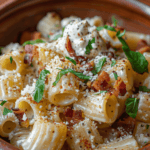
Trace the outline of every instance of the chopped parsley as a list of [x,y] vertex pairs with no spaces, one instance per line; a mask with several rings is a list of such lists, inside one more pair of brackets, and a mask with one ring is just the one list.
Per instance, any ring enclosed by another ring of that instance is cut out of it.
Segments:
[[146,86],[139,86],[139,91],[148,92],[150,92],[150,88],[149,90]]
[[75,66],[76,65],[76,61],[75,60],[71,58],[66,56],[65,58],[72,62]]
[[101,91],[96,93],[93,95],[98,95],[102,93],[107,93],[107,91]]
[[0,105],[2,106],[8,101],[5,100],[3,100]]
[[149,125],[146,125],[146,129],[149,129]]
[[57,86],[56,85],[59,81],[62,76],[70,72],[71,73],[75,75],[81,79],[88,80],[92,77],[88,76],[87,76],[80,72],[77,72],[71,69],[72,68],[64,69],[65,70],[61,69],[57,68],[57,69],[61,70],[58,74],[54,83],[53,82],[53,86]]
[[12,64],[13,59],[11,55],[10,58],[10,63]]
[[5,107],[4,106],[3,115],[7,115],[9,113],[13,113],[13,111],[9,109],[8,109]]
[[38,40],[28,41],[25,42],[21,45],[23,46],[28,45],[32,45],[38,43],[44,43],[46,42],[40,39],[36,39]]
[[130,117],[135,118],[137,114],[138,108],[139,99],[135,98],[128,98],[126,101],[125,106],[126,104],[126,112]]
[[116,63],[116,61],[114,60],[112,60],[111,67],[113,67]]
[[117,21],[113,15],[112,18],[113,26],[115,26],[116,28],[118,21],[118,19]]
[[113,72],[115,80],[117,80],[118,76],[116,72]]
[[93,40],[89,40],[87,47],[86,45],[86,49],[85,53],[88,54],[89,54],[91,49],[93,49],[92,44],[93,43],[95,43],[95,38],[91,39]]
[[41,71],[39,78],[36,82],[35,91],[33,96],[34,98],[34,102],[35,100],[38,104],[40,102],[42,98],[44,93],[45,83],[45,79],[47,74],[49,74],[51,73],[47,70],[45,69]]

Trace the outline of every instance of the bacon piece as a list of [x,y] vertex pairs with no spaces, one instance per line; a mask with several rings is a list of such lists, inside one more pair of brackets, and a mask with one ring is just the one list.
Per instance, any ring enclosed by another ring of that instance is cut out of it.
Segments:
[[[117,97],[119,95],[124,96],[125,95],[127,91],[126,90],[126,85],[123,80],[122,80],[119,76],[115,82],[114,86],[115,90],[114,93],[117,93],[118,93]],[[116,95],[117,94],[115,94],[115,95]]]
[[98,77],[98,79],[97,79],[93,82],[92,86],[96,91],[103,90],[109,90],[111,87],[110,83],[109,85],[110,79],[109,74],[107,72],[103,71]]
[[141,39],[141,40],[138,41],[136,50],[138,50],[146,46],[148,46],[148,45],[146,41]]
[[19,123],[22,127],[26,127],[26,129],[29,125],[29,121],[28,118],[25,120],[23,120],[24,113],[26,116],[25,112],[22,111],[18,109],[13,109],[14,114],[15,114],[19,121]]
[[69,126],[71,126],[83,120],[83,114],[81,110],[72,110],[71,108],[67,108],[64,113],[65,117],[65,119],[69,124]]
[[76,57],[76,54],[74,49],[72,49],[72,46],[68,35],[67,37],[65,46],[68,52],[71,57]]
[[25,45],[25,53],[30,54],[32,54],[34,49],[34,45]]
[[24,31],[22,34],[20,41],[21,45],[22,44],[27,41],[32,40],[40,39],[41,37],[41,33],[36,31],[34,32]]
[[144,47],[139,49],[138,52],[140,52],[142,54],[145,52],[150,52],[150,46],[146,46]]
[[150,150],[150,144],[147,145],[139,149],[140,150]]

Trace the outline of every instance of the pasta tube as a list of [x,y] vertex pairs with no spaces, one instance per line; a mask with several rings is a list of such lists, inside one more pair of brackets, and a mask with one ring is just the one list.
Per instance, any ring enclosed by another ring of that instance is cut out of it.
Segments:
[[139,100],[138,110],[136,118],[137,120],[149,123],[150,121],[150,106],[149,108],[150,104],[150,94],[149,93],[139,92],[138,96],[137,97]]
[[[25,52],[21,51],[13,51],[13,52],[0,56],[0,69],[2,74],[7,74],[5,73],[9,74],[12,73],[10,74],[17,73],[23,73],[23,72],[27,66],[28,65],[24,63]],[[13,60],[10,60],[11,59]]]
[[64,69],[67,65],[69,67],[67,68],[72,68],[73,66],[67,59],[62,65],[62,63],[59,58],[59,57],[56,56],[52,61],[53,62],[48,66],[45,68],[51,72],[52,73],[48,76],[49,84],[48,82],[49,86],[48,98],[50,102],[56,105],[65,106],[69,105],[78,100],[79,90],[79,81],[77,77],[73,74],[71,73],[67,73],[67,74],[62,76],[59,81],[55,86],[53,84],[56,80],[56,78],[60,70],[56,68]]
[[116,120],[118,113],[118,104],[119,106],[117,99],[114,95],[107,93],[103,93],[98,95],[91,94],[86,97],[83,96],[80,100],[73,105],[75,109],[81,110],[83,111],[85,116],[93,120],[106,123],[112,123]]
[[19,121],[15,115],[14,113],[8,113],[7,115],[3,115],[4,107],[8,108],[9,109],[12,104],[8,102],[9,104],[6,105],[7,101],[4,106],[0,106],[0,135],[3,137],[8,137],[10,132],[11,132],[19,125]]
[[134,129],[134,133],[133,133],[135,137],[135,139],[136,139],[138,143],[141,148],[149,143],[150,143],[150,136],[149,138],[150,130],[150,126],[149,128],[150,124],[150,123],[136,122],[135,128]]
[[34,122],[36,117],[40,115],[40,116],[44,116],[48,113],[47,112],[49,106],[49,102],[47,100],[43,100],[38,103],[35,101],[34,101],[32,96],[28,95],[21,97],[20,98],[16,100],[15,107],[20,109],[20,110],[25,112],[27,117],[29,120],[29,124],[32,125],[33,125]]
[[21,91],[23,88],[23,80],[20,74],[18,73],[16,74],[4,75],[0,76],[0,99],[14,100],[20,97],[21,95]]
[[117,74],[123,81],[126,85],[126,90],[129,91],[132,89],[133,85],[133,71],[132,67],[130,63],[127,59],[122,59],[124,60],[117,60],[115,65],[112,67],[109,65],[105,65],[103,68],[103,70],[107,72],[108,73],[110,77],[110,81],[112,84],[112,86],[115,82],[114,73],[114,70]]
[[99,144],[103,143],[103,140],[95,126],[95,125],[91,120],[87,119],[83,120],[85,121],[81,121],[77,124],[73,126],[74,127],[68,129],[68,133],[67,142],[71,149],[72,150],[90,150],[94,148]]
[[62,147],[65,141],[67,130],[67,126],[65,124],[61,123],[53,123],[49,122],[46,120],[40,119],[42,118],[37,118],[37,119],[33,127],[33,129],[28,137],[22,144],[23,149],[28,150],[61,150]]
[[26,128],[17,127],[14,131],[9,134],[9,137],[10,143],[16,147],[17,147],[22,150],[23,150],[22,145],[21,147],[22,144],[27,138],[32,130],[32,129],[31,125],[30,127]]
[[123,139],[121,138],[107,144],[103,144],[99,145],[97,149],[94,150],[138,150],[139,148],[137,143],[135,139],[133,139],[135,138],[131,136],[127,136],[127,137]]

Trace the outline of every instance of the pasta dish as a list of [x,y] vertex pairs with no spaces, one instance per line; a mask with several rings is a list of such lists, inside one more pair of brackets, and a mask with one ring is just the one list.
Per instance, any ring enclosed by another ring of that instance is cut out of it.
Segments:
[[45,17],[41,19],[37,25],[37,32],[24,31],[21,36],[20,43],[13,43],[1,48],[0,63],[0,137],[7,137],[12,145],[22,150],[139,150],[150,149],[150,73],[150,36],[142,34],[127,31],[118,25],[118,21],[113,15],[112,20],[112,24],[108,23],[104,24],[102,18],[98,16],[82,19],[76,16],[60,19],[59,15],[53,12],[49,12]]

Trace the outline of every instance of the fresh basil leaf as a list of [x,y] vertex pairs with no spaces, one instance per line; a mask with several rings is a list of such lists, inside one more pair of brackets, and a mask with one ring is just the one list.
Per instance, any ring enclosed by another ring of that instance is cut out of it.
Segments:
[[55,36],[54,39],[51,40],[56,40],[61,37],[63,36],[60,34],[59,34]]
[[106,25],[104,25],[104,28],[111,31],[116,31],[116,29],[110,26]]
[[88,54],[89,54],[91,49],[93,49],[92,44],[93,43],[95,43],[95,38],[91,39],[93,40],[89,40],[87,47],[86,45],[86,49],[85,53]]
[[8,109],[5,107],[4,106],[3,115],[7,115],[9,113],[13,113],[13,111],[9,109]]
[[11,55],[10,58],[10,63],[12,64],[13,59]]
[[97,95],[103,93],[107,93],[107,91],[101,91],[96,93],[93,95]]
[[148,62],[145,58],[140,52],[129,51],[125,52],[127,51],[124,51],[127,57],[131,64],[134,71],[140,74],[145,73],[143,72],[148,72]]
[[2,106],[8,101],[5,100],[3,100],[0,105]]
[[104,58],[101,58],[97,64],[95,66],[97,74],[102,68],[103,67],[105,62],[106,62],[106,57],[102,57]]
[[72,62],[75,66],[76,65],[76,61],[75,60],[71,58],[66,56],[65,58]]
[[150,92],[150,88],[149,90],[146,86],[139,86],[139,91],[148,92]]
[[116,34],[116,35],[119,39],[120,38],[125,35],[126,30],[124,30],[121,34],[119,30]]
[[141,74],[145,72],[148,72],[148,62],[142,54],[138,52],[131,51],[129,47],[125,41],[122,37],[118,37],[119,33],[118,34],[117,36],[119,40],[122,44],[123,45],[122,48],[126,56],[130,62],[134,71]]
[[113,72],[115,80],[117,80],[118,76],[116,72]]
[[33,67],[33,66],[32,62],[30,66]]
[[149,127],[149,125],[146,125],[146,129],[150,128]]
[[111,67],[113,67],[116,63],[116,61],[114,60],[112,60]]
[[138,108],[139,99],[135,98],[128,98],[126,101],[125,106],[126,104],[126,112],[130,117],[135,118],[137,114]]
[[57,68],[57,69],[61,70],[58,74],[54,83],[53,82],[53,86],[57,86],[56,85],[59,81],[62,76],[70,72],[71,73],[75,75],[81,79],[88,80],[92,77],[84,75],[82,74],[84,73],[78,72],[77,72],[71,69],[72,68],[64,69],[65,70],[61,69]]
[[65,25],[62,29],[62,35],[65,29]]
[[118,22],[118,19],[117,21],[113,15],[112,17],[112,21],[114,26],[116,27]]
[[33,96],[34,98],[34,102],[35,100],[38,104],[40,102],[43,96],[44,92],[45,85],[45,81],[46,75],[50,73],[48,70],[45,69],[41,71],[39,78],[36,82],[35,91]]
[[32,45],[38,43],[44,43],[46,42],[40,39],[36,39],[38,40],[31,41],[27,41],[22,44],[22,46],[28,45]]
[[104,29],[104,27],[102,26],[100,26],[96,28],[98,32],[99,31],[100,31]]
[[48,35],[48,38],[50,38],[50,35]]

